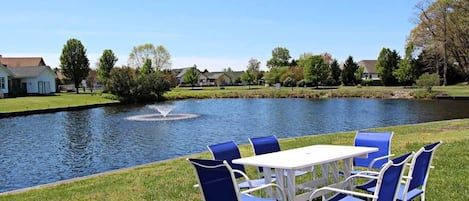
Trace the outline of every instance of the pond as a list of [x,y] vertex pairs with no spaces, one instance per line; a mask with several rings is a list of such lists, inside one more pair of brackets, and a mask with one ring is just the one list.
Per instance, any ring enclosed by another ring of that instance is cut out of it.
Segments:
[[206,145],[232,140],[239,144],[248,143],[248,138],[254,136],[275,135],[279,138],[283,138],[364,129],[378,127],[469,117],[468,101],[431,100],[345,99],[208,99],[204,100],[184,100],[163,103],[174,107],[170,114],[182,113],[200,115],[195,118],[172,121],[134,121],[125,119],[131,116],[157,113],[156,111],[144,105],[128,105],[97,108],[78,111],[62,112],[0,119],[0,192],[7,191],[108,171],[181,156],[206,151]]

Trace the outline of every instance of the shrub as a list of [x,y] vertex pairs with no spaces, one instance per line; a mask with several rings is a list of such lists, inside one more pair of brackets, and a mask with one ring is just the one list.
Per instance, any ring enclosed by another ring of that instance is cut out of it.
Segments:
[[431,92],[433,86],[438,86],[440,82],[440,78],[438,74],[434,74],[424,73],[416,81],[416,85],[422,87],[424,87],[428,93],[432,93]]

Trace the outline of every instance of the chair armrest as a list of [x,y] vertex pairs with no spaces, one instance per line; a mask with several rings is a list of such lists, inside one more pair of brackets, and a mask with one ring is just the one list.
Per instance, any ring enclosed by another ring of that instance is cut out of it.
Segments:
[[[342,193],[350,195],[354,195],[358,196],[363,197],[374,199],[377,199],[377,196],[376,196],[369,194],[358,192],[341,189],[337,188],[327,187],[322,187],[322,188],[315,190],[310,196],[310,200],[314,197],[316,197],[316,194],[323,191],[328,191]],[[322,195],[324,201],[325,198],[325,195]]]
[[281,198],[283,198],[280,200],[286,200],[286,197],[283,189],[278,185],[273,183],[268,183],[270,184],[267,184],[253,188],[248,189],[240,192],[240,193],[244,194],[248,194],[252,192],[257,191],[270,187],[275,187],[279,190]]
[[233,172],[238,173],[243,176],[246,181],[248,182],[249,186],[249,188],[252,188],[253,186],[251,181],[249,177],[242,171],[235,169],[233,169]]
[[368,169],[372,169],[373,166],[377,161],[392,157],[393,155],[394,157],[394,154],[390,154],[390,155],[383,156],[375,158],[372,160],[368,167]]

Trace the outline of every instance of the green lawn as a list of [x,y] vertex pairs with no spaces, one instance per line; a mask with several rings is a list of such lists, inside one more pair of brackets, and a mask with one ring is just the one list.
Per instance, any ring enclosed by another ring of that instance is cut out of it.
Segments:
[[[137,200],[201,200],[199,189],[191,187],[196,183],[195,174],[185,157],[210,158],[208,151],[198,154],[145,165],[124,170],[107,173],[72,182],[35,189],[20,193],[0,196],[0,200],[48,200],[52,201],[77,200],[114,200],[118,201]],[[467,188],[469,184],[469,154],[469,119],[426,123],[422,124],[398,126],[374,129],[395,132],[392,142],[392,152],[397,155],[416,150],[422,146],[442,139],[443,144],[436,152],[433,164],[435,168],[431,170],[427,188],[427,200],[431,201],[446,200],[464,201],[469,200],[469,194]],[[281,149],[287,149],[316,144],[338,144],[353,145],[354,131],[323,135],[314,135],[296,138],[280,139]],[[245,144],[240,147],[243,156],[249,156],[254,155],[249,145]],[[257,174],[254,167],[248,167],[248,175],[254,178]]]
[[106,98],[98,93],[97,94],[83,93],[78,94],[72,93],[57,93],[52,96],[32,96],[12,98],[8,98],[0,99],[0,113],[22,111],[35,110],[39,109],[60,108],[64,108],[68,107],[90,105],[108,103],[117,102]]
[[455,86],[435,87],[434,86],[432,94],[427,94],[424,89],[418,88],[391,87],[375,86],[365,86],[361,87],[353,86],[348,87],[341,86],[333,88],[329,87],[322,87],[318,89],[307,87],[309,88],[299,87],[281,87],[278,91],[275,87],[255,86],[230,86],[222,88],[216,87],[196,87],[193,89],[189,87],[175,88],[165,94],[165,97],[170,100],[192,98],[198,99],[205,98],[264,98],[268,97],[277,98],[291,97],[296,98],[320,98],[343,97],[383,98],[433,98],[437,95],[445,94],[451,96],[469,96],[469,85],[453,85]]

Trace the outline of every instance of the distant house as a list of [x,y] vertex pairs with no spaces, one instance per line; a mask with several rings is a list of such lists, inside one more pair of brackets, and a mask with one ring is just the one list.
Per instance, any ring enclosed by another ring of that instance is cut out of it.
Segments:
[[[44,60],[40,57],[4,57],[0,56],[0,63],[2,67],[0,67],[0,89],[1,93],[8,95],[35,94],[48,94],[55,93],[56,89],[56,74],[50,67],[45,64]],[[5,77],[7,81],[5,82]]]
[[364,68],[364,71],[362,77],[363,80],[371,79],[372,80],[380,80],[380,78],[376,70],[376,60],[362,60],[357,63],[358,65],[359,66]]
[[3,98],[4,94],[8,94],[9,92],[9,82],[10,80],[14,75],[10,70],[0,63],[0,98]]

